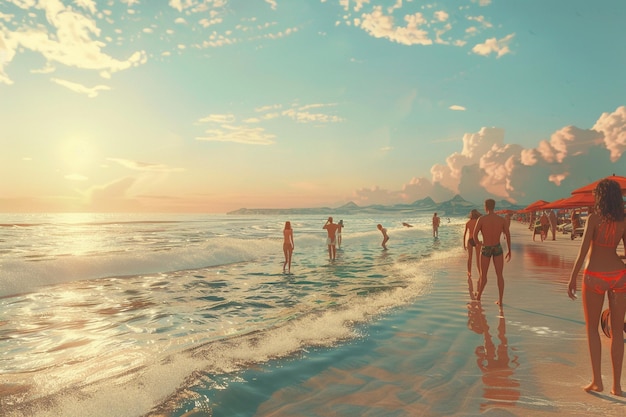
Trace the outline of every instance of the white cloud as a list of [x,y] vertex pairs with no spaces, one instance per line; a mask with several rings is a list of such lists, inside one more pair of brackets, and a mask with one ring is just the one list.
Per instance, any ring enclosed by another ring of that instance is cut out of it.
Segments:
[[99,85],[92,87],[87,87],[81,84],[69,81],[56,78],[51,78],[51,80],[57,84],[67,88],[75,92],[86,95],[90,98],[94,98],[98,96],[99,91],[106,91],[110,90],[110,87],[103,85]]
[[481,15],[482,16],[470,16],[466,18],[470,21],[474,21],[479,23],[485,28],[492,28],[493,26],[490,22],[486,21],[485,17]]
[[178,168],[170,167],[166,165],[153,163],[143,162],[132,160],[120,158],[107,158],[108,161],[114,162],[120,165],[135,171],[154,172],[178,172],[185,170],[182,168]]
[[603,113],[594,126],[593,129],[603,134],[603,139],[606,146],[610,153],[612,162],[617,161],[622,155],[626,149],[626,106],[621,106],[612,113]]
[[92,0],[74,0],[74,3],[78,6],[88,11],[93,14],[96,14],[97,10],[95,2]]
[[404,19],[407,26],[395,26],[394,17],[383,13],[381,6],[375,6],[372,13],[363,13],[360,27],[371,35],[377,38],[383,38],[406,45],[430,45],[434,42],[428,36],[427,32],[420,27],[428,23],[420,12],[412,15],[405,15]]
[[448,20],[449,16],[449,15],[447,12],[443,11],[436,11],[434,14],[435,18],[440,22],[444,22]]
[[281,114],[290,118],[300,123],[331,123],[340,122],[344,120],[337,116],[320,113],[312,113],[305,110],[309,107],[305,106],[305,107],[298,109],[290,109],[284,110]]
[[265,0],[265,2],[269,4],[272,10],[276,10],[277,8],[277,4],[276,0]]
[[[17,50],[29,50],[40,54],[48,61],[46,65],[56,62],[69,67],[108,72],[117,72],[145,63],[147,58],[145,51],[137,51],[131,54],[129,58],[121,60],[115,58],[102,51],[107,45],[99,39],[101,32],[93,18],[80,13],[77,9],[65,5],[59,1],[42,1],[37,3],[24,4],[24,8],[31,8],[38,9],[44,12],[48,25],[25,26],[14,32],[6,30],[0,34],[0,81],[6,83],[11,82],[3,71],[4,64],[12,60]],[[96,13],[96,3],[91,0],[81,0],[76,3],[92,14]]]
[[200,123],[233,123],[235,120],[235,116],[232,114],[212,114],[210,115],[200,119],[199,120]]
[[410,202],[430,196],[436,201],[442,201],[457,193],[476,203],[488,198],[506,199],[512,202],[528,202],[540,199],[551,201],[567,196],[574,189],[615,172],[622,172],[626,166],[624,151],[626,144],[626,106],[621,106],[611,113],[603,113],[592,129],[583,129],[572,126],[566,126],[554,132],[548,140],[540,140],[536,148],[526,149],[517,144],[504,144],[504,130],[496,128],[482,128],[479,132],[463,136],[463,149],[448,156],[445,164],[435,164],[431,169],[431,178],[413,178],[398,191],[389,191],[375,186],[355,191],[355,198],[364,203]]
[[265,129],[260,127],[254,128],[243,126],[238,126],[222,125],[221,128],[215,129],[209,129],[205,131],[203,136],[196,137],[196,140],[203,141],[233,142],[238,143],[256,145],[270,145],[275,143],[274,139],[275,135],[265,132]]
[[193,1],[191,0],[170,0],[169,3],[170,6],[180,12],[181,12],[185,9],[189,8],[193,6]]
[[464,111],[467,109],[463,106],[457,105],[452,105],[448,108],[451,110],[456,111]]
[[498,58],[512,52],[510,51],[509,45],[515,34],[510,34],[499,40],[494,37],[494,38],[487,39],[484,43],[475,45],[472,50],[475,53],[482,56],[489,56],[492,52],[496,54]]

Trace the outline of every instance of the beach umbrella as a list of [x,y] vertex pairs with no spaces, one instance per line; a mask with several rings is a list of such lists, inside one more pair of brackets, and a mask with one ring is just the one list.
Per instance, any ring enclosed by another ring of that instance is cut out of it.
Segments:
[[494,212],[497,214],[514,214],[518,212],[516,210],[508,209],[501,209],[503,210],[498,210]]
[[541,209],[567,209],[583,207],[589,207],[595,205],[595,196],[591,193],[578,193],[580,194],[575,194],[569,197],[560,199],[548,204],[544,205]]
[[549,203],[548,201],[542,200],[537,200],[520,211],[522,212],[526,212],[537,211],[543,209],[543,206]]
[[626,177],[613,174],[613,175],[600,179],[587,185],[574,190],[571,194],[593,193],[597,185],[601,180],[606,179],[610,179],[616,181],[620,186],[624,195],[626,192]]

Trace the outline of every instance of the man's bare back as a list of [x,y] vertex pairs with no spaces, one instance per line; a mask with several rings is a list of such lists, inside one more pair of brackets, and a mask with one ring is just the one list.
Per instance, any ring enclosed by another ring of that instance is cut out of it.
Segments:
[[482,238],[483,245],[492,246],[499,244],[501,235],[504,234],[508,244],[510,240],[510,233],[506,219],[492,212],[482,216],[478,219],[473,236],[476,242],[478,239],[478,232],[481,232],[483,239]]

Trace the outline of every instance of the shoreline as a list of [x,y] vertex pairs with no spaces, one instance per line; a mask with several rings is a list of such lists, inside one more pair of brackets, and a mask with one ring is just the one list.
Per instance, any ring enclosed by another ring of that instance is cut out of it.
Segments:
[[[270,417],[301,415],[335,415],[463,417],[489,415],[523,416],[588,415],[623,416],[626,412],[626,399],[605,393],[588,393],[582,390],[591,377],[581,300],[571,301],[566,292],[570,271],[580,245],[580,238],[572,241],[568,235],[557,233],[556,240],[534,241],[526,225],[513,221],[511,233],[513,245],[511,262],[504,264],[505,293],[502,316],[496,302],[498,293],[495,273],[491,264],[481,303],[472,301],[469,292],[466,268],[467,255],[462,248],[462,233],[448,233],[456,248],[424,258],[422,253],[388,250],[384,257],[416,258],[411,267],[417,267],[429,281],[423,293],[413,293],[414,299],[408,304],[388,311],[372,321],[359,324],[343,318],[355,331],[355,337],[330,346],[303,346],[292,355],[278,359],[269,359],[254,366],[219,374],[185,371],[195,369],[199,359],[191,357],[161,363],[160,369],[149,372],[140,369],[120,380],[111,380],[116,399],[134,397],[132,401],[110,402],[112,397],[100,395],[97,384],[83,387],[80,392],[55,405],[42,397],[30,411],[39,416],[58,415],[57,410],[67,411],[63,415],[81,415],[85,407],[92,408],[95,415],[108,415],[115,409],[128,416],[165,417],[183,415],[205,416],[248,415]],[[612,378],[607,337],[601,336],[603,376],[606,388]],[[435,253],[440,241],[428,239],[427,253]],[[155,384],[166,369],[169,384]],[[381,252],[375,247],[369,256],[376,256]],[[214,389],[217,382],[228,388]],[[17,411],[10,416],[26,415]],[[473,287],[478,282],[474,274]],[[315,332],[310,325],[305,330]]]
[[[432,291],[411,303],[365,326],[363,337],[326,350],[313,348],[301,357],[280,359],[237,375],[244,383],[230,383],[228,393],[213,393],[214,415],[248,414],[236,409],[224,409],[219,406],[228,397],[246,398],[254,403],[254,416],[273,417],[299,415],[344,415],[348,412],[371,416],[516,416],[587,416],[591,414],[618,417],[626,413],[626,398],[613,396],[608,393],[587,393],[582,388],[591,376],[581,301],[572,302],[567,296],[566,290],[569,274],[580,244],[580,239],[572,241],[568,235],[558,234],[555,241],[532,241],[532,235],[525,224],[513,223],[512,228],[512,260],[504,266],[505,287],[503,317],[497,304],[497,285],[492,265],[481,303],[472,301],[469,294],[465,253],[460,249],[458,258],[428,260],[424,267],[434,276]],[[605,387],[611,377],[607,338],[602,338]],[[143,417],[169,417],[169,412],[156,408]]]

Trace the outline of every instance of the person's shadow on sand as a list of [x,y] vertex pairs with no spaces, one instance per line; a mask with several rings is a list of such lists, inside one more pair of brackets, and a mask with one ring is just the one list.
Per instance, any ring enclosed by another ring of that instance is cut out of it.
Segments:
[[478,334],[482,334],[484,338],[484,343],[476,347],[475,352],[477,359],[477,364],[482,373],[482,379],[484,386],[483,398],[487,401],[481,404],[481,409],[486,410],[492,405],[505,406],[514,406],[520,397],[519,382],[513,378],[515,369],[519,366],[517,354],[510,358],[508,343],[506,336],[506,323],[503,316],[499,316],[498,331],[499,344],[496,346],[489,331],[489,327],[481,303],[475,301],[468,304],[468,328]]

